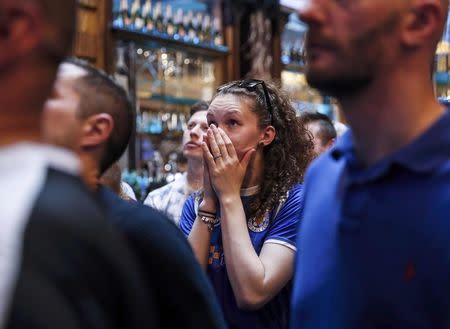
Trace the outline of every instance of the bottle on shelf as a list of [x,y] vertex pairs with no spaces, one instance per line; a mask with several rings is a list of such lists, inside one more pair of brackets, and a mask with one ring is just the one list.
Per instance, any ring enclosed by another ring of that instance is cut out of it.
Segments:
[[191,22],[191,18],[188,16],[190,15],[189,12],[185,15],[183,15],[183,19],[182,26],[183,24],[184,38],[183,36],[184,41],[188,41],[189,39],[189,31]]
[[183,39],[186,35],[183,22],[183,11],[180,7],[175,14],[174,23],[175,27],[174,36],[176,39]]
[[195,34],[194,43],[202,42],[203,41],[202,32],[203,20],[203,16],[201,12],[197,12],[195,16],[195,18],[193,22],[194,26]]
[[127,66],[125,62],[125,53],[126,49],[124,46],[120,46],[116,48],[117,50],[117,54],[116,67],[114,77],[117,83],[126,90],[128,91],[129,85],[128,75],[129,71]]
[[130,27],[131,23],[131,19],[129,10],[128,9],[128,0],[121,0],[119,10],[115,19],[114,20],[114,25],[120,28],[126,28]]
[[201,38],[202,42],[209,43],[211,43],[212,38],[211,19],[210,15],[205,15],[204,18],[202,26]]
[[153,14],[153,18],[155,26],[155,30],[160,33],[165,33],[164,20],[163,21],[162,10],[162,2],[160,1],[158,1],[155,6],[155,8]]
[[151,32],[154,28],[153,20],[152,15],[152,5],[151,0],[146,0],[142,9],[142,15],[144,23],[143,29],[146,31]]
[[195,23],[195,18],[192,11],[189,11],[187,15],[187,36],[189,41],[193,41],[196,37],[196,32],[195,27],[196,21]]
[[175,33],[175,26],[173,18],[172,6],[169,4],[167,4],[166,7],[166,13],[164,19],[165,33],[170,36],[173,36]]
[[219,18],[215,17],[213,23],[213,44],[217,46],[221,46],[224,44],[223,37],[221,29],[221,24]]
[[132,4],[131,11],[131,25],[134,29],[139,31],[143,29],[144,25],[144,21],[143,14],[141,8],[140,0],[134,0]]

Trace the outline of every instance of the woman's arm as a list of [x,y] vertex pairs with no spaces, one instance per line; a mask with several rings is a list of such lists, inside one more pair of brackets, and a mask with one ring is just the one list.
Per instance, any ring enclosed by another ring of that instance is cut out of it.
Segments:
[[[206,270],[208,262],[210,243],[212,233],[209,229],[207,224],[203,223],[200,217],[197,214],[192,229],[188,237],[188,240],[198,261],[203,269]],[[209,171],[206,163],[204,166],[204,197],[198,208],[198,209],[212,214],[216,214],[217,203],[215,194],[210,182]]]
[[287,283],[291,279],[293,272],[293,266],[295,251],[283,245],[272,243],[265,243],[259,256],[256,253],[249,236],[245,214],[240,200],[229,200],[221,200],[220,206],[222,214],[221,219],[223,244],[226,263],[227,271],[235,297],[239,307],[243,309],[259,309],[276,295]]
[[[191,246],[198,261],[203,269],[206,270],[208,262],[210,243],[212,233],[209,229],[207,224],[203,223],[198,214],[195,220],[191,231],[188,237],[188,240]],[[205,211],[212,212],[211,210],[206,210],[212,208],[205,205],[201,203],[199,208]]]

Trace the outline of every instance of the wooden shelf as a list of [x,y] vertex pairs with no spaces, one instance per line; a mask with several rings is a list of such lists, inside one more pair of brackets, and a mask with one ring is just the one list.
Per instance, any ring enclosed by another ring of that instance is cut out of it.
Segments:
[[95,10],[98,8],[98,1],[96,0],[79,0],[78,2],[78,6],[82,8],[88,9]]
[[177,40],[170,36],[162,34],[150,33],[146,33],[112,26],[111,28],[113,35],[116,39],[123,40],[133,41],[141,45],[150,47],[163,46],[177,48],[181,48],[185,50],[212,57],[226,57],[229,53],[228,47],[223,46],[214,46],[200,43],[186,42],[182,40]]
[[290,63],[288,64],[283,64],[282,66],[282,70],[293,72],[302,73],[304,72],[304,66],[297,63]]

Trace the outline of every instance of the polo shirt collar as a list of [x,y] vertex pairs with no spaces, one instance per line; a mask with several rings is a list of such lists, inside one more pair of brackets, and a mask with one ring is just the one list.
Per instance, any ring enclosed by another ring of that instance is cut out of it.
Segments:
[[450,112],[448,109],[444,115],[429,128],[424,133],[411,143],[400,149],[371,167],[364,169],[360,166],[356,158],[354,149],[353,138],[351,130],[347,131],[344,135],[339,138],[335,146],[330,153],[331,157],[336,161],[343,159],[347,162],[350,172],[356,175],[362,180],[368,180],[377,178],[386,174],[392,166],[397,165],[418,173],[425,173],[433,171],[440,166],[450,158]]

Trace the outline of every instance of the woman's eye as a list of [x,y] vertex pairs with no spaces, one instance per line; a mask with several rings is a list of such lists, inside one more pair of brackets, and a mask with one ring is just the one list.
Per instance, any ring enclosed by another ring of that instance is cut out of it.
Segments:
[[235,120],[229,120],[228,123],[229,126],[234,127],[232,126],[237,126],[238,124],[239,123]]

